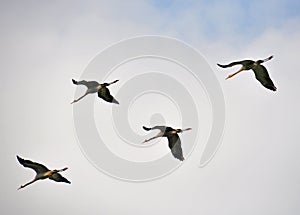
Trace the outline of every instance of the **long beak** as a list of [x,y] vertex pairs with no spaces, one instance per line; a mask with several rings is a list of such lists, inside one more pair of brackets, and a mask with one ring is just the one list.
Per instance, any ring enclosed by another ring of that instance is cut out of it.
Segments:
[[67,167],[64,168],[58,171],[60,172],[65,171],[69,168]]
[[119,81],[120,80],[115,80],[115,81],[108,83],[110,85],[115,83]]
[[192,128],[185,128],[187,129],[182,129],[182,131],[192,130]]
[[265,62],[271,60],[273,57],[273,55],[263,60],[263,62]]

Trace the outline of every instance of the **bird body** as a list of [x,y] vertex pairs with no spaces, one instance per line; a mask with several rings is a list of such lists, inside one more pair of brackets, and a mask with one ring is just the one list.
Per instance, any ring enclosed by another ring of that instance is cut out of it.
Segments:
[[160,137],[167,137],[168,141],[168,145],[174,157],[182,161],[184,160],[183,154],[181,146],[181,141],[178,135],[178,133],[180,133],[187,130],[191,130],[191,128],[183,129],[173,129],[172,127],[164,126],[155,126],[151,128],[150,128],[143,126],[143,129],[147,131],[157,129],[161,131],[155,136],[149,139],[147,139],[143,142],[147,142],[153,139]]
[[98,93],[98,97],[101,98],[106,101],[112,103],[119,104],[119,103],[110,93],[109,89],[107,88],[108,86],[117,82],[118,82],[118,80],[108,83],[104,83],[100,84],[96,81],[84,81],[86,80],[78,81],[72,79],[73,84],[78,85],[83,85],[87,87],[85,94],[77,99],[76,99],[70,104],[77,102],[89,94]]
[[261,64],[272,59],[274,57],[272,56],[269,57],[263,60],[259,60],[255,61],[251,60],[246,60],[233,62],[229,64],[225,65],[217,64],[219,66],[223,68],[226,68],[241,64],[242,66],[238,71],[229,75],[226,79],[232,78],[235,75],[245,70],[250,70],[252,69],[254,71],[256,79],[266,88],[273,91],[276,91],[277,88],[275,86],[268,73],[267,69],[262,65]]
[[65,168],[58,170],[49,170],[48,168],[41,164],[35,162],[29,161],[31,160],[26,160],[18,156],[17,157],[18,162],[25,167],[33,169],[36,173],[36,174],[35,178],[31,181],[25,184],[20,186],[18,189],[21,189],[33,183],[38,180],[43,180],[48,178],[57,182],[63,182],[71,184],[70,183],[72,182],[69,181],[60,174],[58,173],[68,169],[66,166]]

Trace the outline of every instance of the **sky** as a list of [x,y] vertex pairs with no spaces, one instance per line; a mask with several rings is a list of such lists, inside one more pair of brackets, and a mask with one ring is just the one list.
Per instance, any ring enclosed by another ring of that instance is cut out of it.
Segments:
[[[300,214],[300,174],[298,170],[300,147],[298,133],[300,125],[300,102],[298,98],[300,74],[297,70],[298,55],[300,48],[300,1],[256,1],[232,0],[224,1],[190,0],[184,1],[172,0],[91,1],[0,1],[0,67],[2,82],[0,86],[1,102],[0,138],[2,146],[0,161],[2,171],[0,205],[0,214],[53,214],[53,210],[58,214],[205,214],[213,215],[222,214],[262,214],[266,215]],[[193,127],[193,131],[188,131],[180,135],[186,160],[182,164],[170,155],[165,139],[156,140],[147,146],[138,143],[156,133],[149,134],[141,129],[142,125],[151,125],[163,123],[177,127]],[[262,87],[251,72],[243,72],[230,80],[224,80],[229,73],[236,71],[238,67],[219,69],[216,64],[245,59],[263,59],[271,55],[275,57],[265,64],[278,90],[274,93]],[[16,160],[16,155],[45,164],[50,168],[70,167],[63,174],[72,184],[59,184],[49,180],[39,181],[22,190],[16,190],[19,186],[31,180],[34,175],[33,171],[22,167]],[[109,88],[120,102],[119,106],[112,106],[91,94],[73,106],[70,102],[85,90],[72,84],[72,79],[96,79],[100,82],[121,79]],[[212,160],[200,169],[199,163],[214,124],[215,110],[222,109],[224,104],[225,125],[218,150]],[[149,56],[124,61],[118,65],[113,64],[128,55],[145,51],[165,53],[166,58]],[[152,43],[146,38],[144,43],[138,43],[138,38],[146,35],[162,36],[168,45]],[[104,163],[107,155],[98,148],[104,146],[116,157],[122,157],[125,161]],[[206,81],[208,76],[212,78],[220,103],[215,103]],[[124,169],[126,162],[136,163],[138,169],[131,169],[130,174]],[[92,147],[88,144],[98,140],[100,135],[101,144]],[[128,41],[133,41],[133,47],[124,48]],[[199,64],[200,70],[188,70]],[[150,180],[135,181],[140,177],[145,177]],[[179,55],[177,61],[167,58]]]

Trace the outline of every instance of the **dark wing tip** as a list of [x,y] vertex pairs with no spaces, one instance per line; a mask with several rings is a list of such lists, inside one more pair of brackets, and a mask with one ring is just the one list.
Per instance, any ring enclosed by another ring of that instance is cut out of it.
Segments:
[[182,154],[180,153],[172,152],[173,156],[177,159],[181,161],[184,161],[185,160]]
[[225,68],[225,65],[219,64],[217,63],[218,66],[222,68]]
[[184,161],[185,160],[184,157],[178,158],[180,161]]
[[17,159],[19,162],[20,163],[22,164],[24,160],[25,159],[23,159],[17,155],[17,157],[16,155]]
[[60,176],[58,180],[55,181],[60,182],[71,184],[71,182],[69,180],[62,176]]
[[54,173],[56,174],[53,174],[50,176],[49,177],[50,180],[53,180],[57,182],[61,182],[71,184],[71,182],[60,174],[58,173]]
[[119,104],[119,102],[114,98],[113,97],[112,103]]
[[73,79],[72,80],[73,84],[77,84],[77,81]]
[[144,126],[143,125],[143,129],[147,131],[151,130],[152,129]]

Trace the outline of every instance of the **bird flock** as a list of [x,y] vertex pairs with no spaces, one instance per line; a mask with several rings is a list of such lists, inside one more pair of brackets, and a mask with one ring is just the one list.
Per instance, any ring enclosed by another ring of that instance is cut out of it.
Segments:
[[[242,65],[242,67],[237,71],[228,75],[226,80],[230,78],[243,71],[249,70],[253,70],[254,73],[257,80],[266,88],[275,92],[277,89],[274,84],[270,77],[266,68],[261,64],[270,60],[274,57],[271,56],[263,60],[256,60],[258,61],[248,60],[236,61],[225,65],[217,64],[220,68],[226,68],[231,67],[237,65]],[[151,138],[144,140],[143,144],[144,143],[160,137],[167,137],[168,141],[168,145],[174,158],[175,158],[181,161],[184,161],[183,151],[181,145],[181,141],[178,134],[193,128],[179,129],[175,129],[171,127],[167,126],[158,125],[150,128],[143,125],[143,129],[147,131],[155,130],[159,130],[158,134]],[[58,182],[71,183],[68,179],[64,178],[60,173],[68,169],[68,167],[61,169],[50,170],[42,164],[21,158],[22,157],[17,156],[18,162],[25,167],[33,169],[37,173],[33,180],[19,187],[18,190],[23,188],[39,180],[48,179]],[[78,85],[83,85],[87,87],[86,92],[79,98],[74,100],[71,104],[75,103],[82,99],[89,94],[98,93],[98,97],[109,103],[119,104],[119,102],[111,95],[109,90],[107,87],[119,81],[120,80],[116,80],[109,83],[104,83],[100,84],[95,81],[84,81],[86,80],[78,81],[72,79],[73,84]]]

